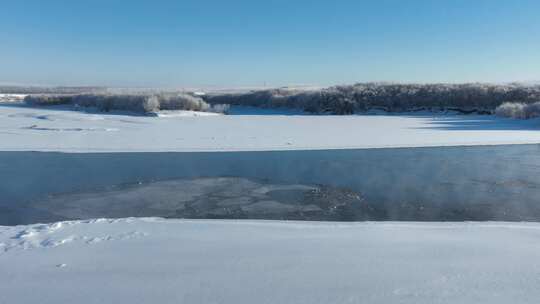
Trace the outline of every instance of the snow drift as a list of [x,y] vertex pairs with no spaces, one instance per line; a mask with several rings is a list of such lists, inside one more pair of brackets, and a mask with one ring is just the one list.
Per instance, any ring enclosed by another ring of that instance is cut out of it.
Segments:
[[530,223],[348,223],[249,221],[197,221],[150,219],[127,219],[115,220],[100,219],[0,228],[0,303],[38,303],[42,304],[73,303],[87,304],[100,303],[279,303],[283,304],[354,303],[494,303],[537,303],[540,297],[539,278],[540,224]]

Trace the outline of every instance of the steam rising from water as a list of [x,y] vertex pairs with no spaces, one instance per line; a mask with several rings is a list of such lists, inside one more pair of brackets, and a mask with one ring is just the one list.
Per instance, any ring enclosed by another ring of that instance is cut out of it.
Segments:
[[[355,220],[369,219],[378,220],[540,220],[540,145],[518,145],[512,146],[463,147],[396,149],[263,152],[179,153],[120,153],[84,154],[17,152],[0,152],[0,194],[0,206],[3,223],[10,221],[26,222],[30,217],[22,212],[29,202],[36,204],[47,202],[51,194],[62,195],[69,193],[102,193],[113,186],[120,187],[124,184],[138,185],[150,185],[154,182],[175,179],[189,180],[204,177],[236,177],[240,180],[252,180],[262,184],[299,185],[318,188],[338,189],[326,198],[330,202],[338,200],[341,194],[349,192],[359,196],[366,205],[361,213],[353,212]],[[180,197],[188,191],[179,188],[178,192],[170,191],[171,197]],[[32,215],[45,217],[42,210]],[[361,203],[350,203],[356,208]]]

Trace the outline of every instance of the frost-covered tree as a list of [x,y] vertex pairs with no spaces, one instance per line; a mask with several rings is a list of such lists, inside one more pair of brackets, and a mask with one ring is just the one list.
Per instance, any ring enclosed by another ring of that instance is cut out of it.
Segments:
[[204,99],[211,104],[215,103],[264,107],[284,107],[302,109],[309,112],[320,113],[346,114],[377,109],[392,112],[426,110],[432,111],[453,110],[465,113],[475,112],[480,113],[490,113],[498,106],[505,102],[515,102],[530,103],[540,99],[540,86],[527,86],[516,84],[501,85],[483,84],[399,84],[377,83],[362,83],[353,85],[338,86],[317,90],[304,91],[284,88],[232,94],[209,94]]
[[531,104],[519,103],[514,103],[506,102],[499,106],[495,110],[495,114],[502,117],[505,117],[521,119],[528,119],[533,118],[540,117],[540,102],[530,103]]
[[58,95],[50,94],[30,95],[25,98],[25,102],[30,104],[46,106],[47,105],[62,105],[60,104],[75,105],[81,107],[92,107],[106,112],[114,110],[128,111],[140,113],[144,113],[155,112],[161,110],[182,110],[205,111],[219,112],[222,110],[227,110],[228,106],[218,105],[211,106],[199,97],[188,94],[180,93],[164,93],[150,94],[142,93],[140,94],[89,94],[67,95]]

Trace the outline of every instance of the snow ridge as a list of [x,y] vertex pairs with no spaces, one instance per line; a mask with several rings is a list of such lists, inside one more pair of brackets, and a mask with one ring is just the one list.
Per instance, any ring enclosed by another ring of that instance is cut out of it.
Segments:
[[[78,228],[83,225],[112,225],[118,223],[131,223],[132,219],[92,219],[94,220],[76,221],[68,221],[49,224],[40,224],[25,226],[10,227],[0,233],[0,253],[7,252],[13,250],[25,250],[54,248],[76,242],[81,242],[87,245],[91,245],[105,241],[112,241],[123,240],[147,236],[147,233],[135,230],[123,231],[116,231],[111,234],[98,233],[92,229],[83,233],[77,233]],[[3,234],[12,235],[2,240]]]

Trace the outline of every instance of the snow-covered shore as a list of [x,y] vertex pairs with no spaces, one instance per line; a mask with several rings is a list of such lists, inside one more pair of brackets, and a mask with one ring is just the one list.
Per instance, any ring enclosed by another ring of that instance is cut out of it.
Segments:
[[17,105],[0,104],[0,151],[110,152],[205,151],[251,151],[360,148],[423,147],[444,146],[515,144],[540,143],[540,120],[536,119],[525,121],[499,118],[492,116],[423,114],[419,115],[359,115],[345,116],[281,115],[224,115],[200,116],[187,113],[164,113],[163,117],[132,116],[119,114],[87,113],[53,108],[35,108]]
[[535,223],[348,223],[192,220],[132,219],[78,221],[24,226],[0,227],[0,303],[146,303],[423,303],[536,303],[540,295],[540,266],[538,262],[540,225]]

